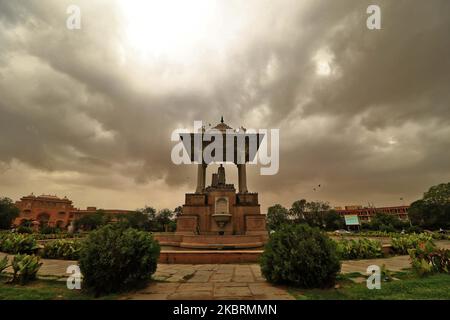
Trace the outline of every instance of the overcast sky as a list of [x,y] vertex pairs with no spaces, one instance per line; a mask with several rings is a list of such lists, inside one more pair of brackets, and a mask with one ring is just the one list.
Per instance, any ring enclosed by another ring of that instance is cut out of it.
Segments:
[[[214,124],[223,116],[231,127],[280,128],[280,172],[274,176],[259,176],[259,166],[249,168],[248,190],[258,192],[262,208],[278,202],[288,207],[295,199],[321,200],[336,205],[356,204],[397,205],[415,200],[432,185],[450,180],[450,0],[334,1],[264,1],[185,1],[39,0],[0,0],[0,195],[16,199],[29,193],[68,196],[78,208],[90,205],[106,208],[134,209],[147,205],[172,208],[183,203],[184,193],[195,191],[195,166],[174,166],[170,159],[171,148],[170,133],[177,128],[192,128],[194,119]],[[382,30],[367,30],[368,4],[378,4],[382,11]],[[71,3],[81,7],[81,30],[66,29],[67,8]],[[236,183],[236,169],[227,165],[227,180]],[[208,169],[208,184],[213,170]]]

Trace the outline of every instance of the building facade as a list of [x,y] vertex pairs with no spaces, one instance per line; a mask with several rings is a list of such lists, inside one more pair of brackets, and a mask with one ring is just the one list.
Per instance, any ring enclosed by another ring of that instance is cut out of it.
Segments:
[[[66,197],[60,198],[54,195],[46,195],[36,196],[32,193],[31,195],[25,196],[15,203],[16,206],[20,211],[19,217],[14,220],[13,224],[17,226],[26,221],[30,221],[35,225],[42,227],[46,226],[53,227],[57,227],[61,229],[66,229],[75,220],[85,215],[92,214],[99,210],[95,207],[88,207],[85,209],[78,209],[73,206],[73,202]],[[110,209],[102,209],[102,212],[113,217],[116,215],[130,213],[135,211]]]
[[377,213],[383,213],[396,216],[402,220],[408,220],[408,214],[409,206],[404,205],[400,206],[384,207],[365,207],[358,205],[354,206],[345,206],[343,210],[340,206],[335,208],[336,212],[342,216],[349,215],[358,215],[360,222],[370,222],[371,218]]

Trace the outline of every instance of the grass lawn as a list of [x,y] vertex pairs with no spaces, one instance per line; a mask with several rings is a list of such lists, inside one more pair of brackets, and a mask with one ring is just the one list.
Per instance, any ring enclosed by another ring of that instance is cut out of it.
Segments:
[[[37,280],[31,282],[25,286],[23,286],[16,284],[8,284],[4,282],[8,279],[0,278],[0,300],[89,300],[94,299],[94,296],[83,292],[79,290],[68,290],[65,282],[60,282],[53,280]],[[117,295],[102,296],[101,299],[113,299],[117,298]]]
[[338,281],[339,288],[322,290],[320,289],[302,289],[292,288],[288,291],[298,300],[387,300],[427,299],[437,300],[440,299],[450,299],[450,274],[438,274],[421,278],[407,272],[402,272],[392,275],[401,280],[397,281],[385,282],[381,282],[381,289],[377,290],[375,289],[371,290],[367,289],[365,280],[363,283],[355,283],[348,278],[352,277],[356,277],[356,274],[342,276]]
[[[399,272],[392,275],[399,279],[398,281],[382,282],[380,290],[371,290],[367,289],[365,281],[361,283],[354,283],[350,278],[359,278],[363,275],[356,273],[348,274],[339,276],[338,282],[339,286],[337,289],[306,289],[290,288],[289,291],[297,300],[380,300],[384,299],[391,300],[422,299],[450,299],[450,275],[446,274],[440,274],[419,278],[409,272]],[[6,279],[3,276],[0,280],[0,300],[90,300],[95,299],[94,296],[78,290],[70,290],[66,288],[66,283],[53,280],[38,280],[31,282],[25,286],[5,283]],[[102,299],[117,299],[120,295],[110,295],[99,298]]]

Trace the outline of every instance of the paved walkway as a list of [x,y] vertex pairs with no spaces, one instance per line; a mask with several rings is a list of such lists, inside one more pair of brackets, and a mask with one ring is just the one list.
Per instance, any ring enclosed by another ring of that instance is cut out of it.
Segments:
[[135,293],[125,296],[124,299],[179,299],[186,300],[238,299],[249,300],[257,299],[260,300],[289,300],[294,298],[283,287],[271,285],[265,281],[261,274],[259,266],[255,264],[206,264],[202,265],[164,264],[160,264],[154,278],[158,280],[164,280],[164,282],[151,282],[148,287]]
[[365,275],[368,266],[372,265],[376,265],[380,267],[384,264],[387,269],[391,271],[400,271],[406,268],[410,268],[410,263],[409,256],[403,255],[405,256],[396,256],[389,258],[372,259],[362,260],[352,260],[342,261],[341,273],[347,273],[358,272]]

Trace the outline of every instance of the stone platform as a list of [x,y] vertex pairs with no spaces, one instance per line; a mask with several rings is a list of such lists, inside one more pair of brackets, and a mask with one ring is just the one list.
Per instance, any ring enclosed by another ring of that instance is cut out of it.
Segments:
[[248,263],[257,263],[263,251],[261,250],[209,250],[169,251],[162,250],[158,262],[165,264],[225,264]]
[[240,249],[249,249],[262,248],[267,239],[267,235],[224,235],[220,236],[216,235],[191,235],[169,234],[171,235],[163,234],[154,234],[155,239],[159,241],[160,245],[165,246],[172,246],[191,249],[219,249],[223,250]]

